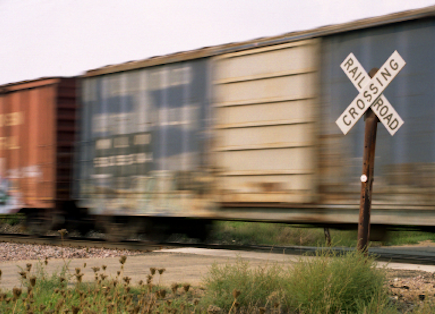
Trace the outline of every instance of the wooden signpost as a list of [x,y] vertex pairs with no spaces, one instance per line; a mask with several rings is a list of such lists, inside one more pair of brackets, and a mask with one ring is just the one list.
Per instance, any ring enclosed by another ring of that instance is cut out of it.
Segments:
[[382,93],[385,89],[403,68],[406,63],[402,58],[396,50],[387,60],[380,69],[371,69],[369,76],[352,53],[346,58],[341,65],[342,69],[354,85],[359,92],[357,96],[336,121],[336,123],[343,133],[347,134],[365,112],[365,132],[363,162],[363,170],[360,178],[361,182],[361,191],[360,206],[358,228],[358,250],[365,251],[367,247],[370,231],[370,212],[371,208],[374,165],[377,126],[377,122],[381,121],[387,129],[389,133],[393,136],[404,122]]

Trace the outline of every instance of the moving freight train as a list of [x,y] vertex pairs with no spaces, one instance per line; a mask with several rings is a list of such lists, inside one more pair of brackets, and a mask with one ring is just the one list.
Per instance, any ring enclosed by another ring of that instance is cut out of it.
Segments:
[[359,93],[339,66],[352,51],[366,71],[381,66],[396,49],[407,64],[384,93],[405,123],[393,137],[379,124],[376,153],[372,220],[373,228],[389,226],[412,226],[435,231],[435,7],[427,8],[278,36],[205,48],[90,70],[78,78],[51,78],[0,86],[0,213],[26,212],[33,229],[55,228],[68,224],[86,230],[86,222],[95,222],[110,232],[126,237],[136,233],[145,233],[161,238],[173,232],[183,232],[194,237],[205,237],[208,223],[217,220],[271,221],[346,228],[356,226],[358,216],[364,125],[361,120],[345,137],[334,122]]

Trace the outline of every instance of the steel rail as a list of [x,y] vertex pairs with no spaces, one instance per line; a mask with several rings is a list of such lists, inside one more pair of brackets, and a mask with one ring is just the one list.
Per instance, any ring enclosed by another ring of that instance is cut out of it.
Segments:
[[[200,244],[177,242],[154,243],[147,241],[134,240],[110,241],[104,239],[96,238],[68,237],[63,239],[59,236],[35,236],[19,234],[0,234],[0,242],[5,242],[25,244],[47,245],[82,248],[86,247],[133,250],[147,252],[157,251],[163,248],[172,248],[191,247],[220,250],[218,249],[248,251],[279,254],[298,255],[306,255],[315,256],[319,251],[324,250],[329,251],[337,255],[352,251],[355,248],[341,247],[327,247],[285,246],[251,245]],[[369,254],[377,260],[382,261],[398,263],[405,263],[427,265],[435,265],[435,251],[424,247],[377,247],[375,248],[369,248]]]

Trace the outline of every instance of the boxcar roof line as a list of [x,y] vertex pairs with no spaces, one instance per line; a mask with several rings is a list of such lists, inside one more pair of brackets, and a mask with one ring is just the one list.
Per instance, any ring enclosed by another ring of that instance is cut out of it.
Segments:
[[0,85],[0,94],[14,91],[19,90],[34,88],[42,86],[54,84],[58,83],[60,79],[68,78],[72,78],[71,77],[67,77],[57,76],[55,77],[43,77],[36,79],[16,82]]
[[95,69],[89,70],[84,74],[84,77],[96,76],[131,70],[159,65],[201,58],[209,57],[226,53],[272,45],[324,36],[345,32],[391,24],[407,21],[433,17],[435,16],[435,6],[431,6],[424,8],[411,10],[375,17],[367,18],[340,24],[324,26],[308,30],[287,33],[282,35],[259,38],[242,42],[232,43],[197,49],[183,52],[179,52],[161,56],[152,57],[147,59],[135,61],[131,61],[120,64],[110,65]]

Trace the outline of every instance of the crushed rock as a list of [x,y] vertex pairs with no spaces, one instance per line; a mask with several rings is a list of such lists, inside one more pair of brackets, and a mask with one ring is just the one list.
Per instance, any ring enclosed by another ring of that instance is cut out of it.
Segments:
[[387,270],[387,274],[388,280],[387,284],[390,291],[391,301],[404,308],[402,310],[409,310],[419,304],[423,304],[423,302],[435,302],[435,274],[430,272],[407,270]]
[[115,257],[123,255],[129,256],[136,255],[140,255],[145,253],[139,251],[119,250],[115,249],[95,248],[77,248],[54,246],[46,245],[24,244],[8,243],[0,243],[0,262],[30,260],[39,260],[47,258],[50,259],[59,259],[63,258],[67,259],[86,258],[98,258]]

